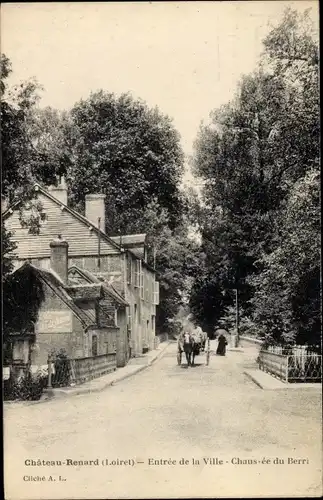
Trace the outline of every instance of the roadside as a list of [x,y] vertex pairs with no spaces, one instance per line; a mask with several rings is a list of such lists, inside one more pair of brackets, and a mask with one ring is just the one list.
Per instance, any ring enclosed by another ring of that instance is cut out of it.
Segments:
[[312,389],[322,391],[322,383],[287,383],[282,381],[267,373],[256,368],[254,369],[249,369],[244,371],[244,374],[248,377],[257,385],[262,389],[267,390],[290,390],[301,389],[303,390],[308,389]]
[[[217,356],[213,352],[207,367],[205,353],[196,357],[196,367],[188,369],[185,362],[178,366],[176,356],[176,343],[170,343],[159,359],[146,370],[104,391],[72,397],[55,398],[47,404],[5,409],[4,441],[6,445],[6,478],[16,478],[11,484],[10,498],[19,498],[19,491],[26,491],[30,500],[38,498],[39,484],[35,481],[24,482],[24,475],[63,477],[66,481],[42,482],[42,498],[51,498],[55,484],[55,498],[81,498],[87,495],[90,486],[92,498],[106,498],[107,487],[111,498],[125,498],[130,490],[132,498],[153,498],[156,485],[161,498],[180,498],[186,490],[197,497],[213,495],[240,498],[244,496],[256,498],[260,496],[289,497],[296,491],[306,497],[321,494],[321,459],[322,455],[321,396],[318,391],[268,391],[260,389],[243,372],[256,356],[247,347],[244,353],[229,351],[226,356]],[[52,466],[28,466],[24,460],[36,458],[40,460],[85,460],[89,459],[108,460],[109,465],[104,467]],[[176,465],[161,466],[149,464],[149,460],[176,460]],[[127,467],[111,464],[121,460],[134,459],[134,466]],[[294,459],[305,460],[302,467]],[[189,460],[188,466],[181,465],[183,460]],[[200,461],[192,465],[192,458]],[[224,463],[215,465],[217,459]],[[203,460],[209,457],[209,465]],[[177,479],[174,487],[174,473]]]
[[[244,374],[255,384],[260,388],[264,390],[294,390],[298,389],[303,390],[310,389],[320,391],[322,390],[322,383],[287,383],[266,372],[259,369],[256,359],[261,346],[261,342],[251,338],[245,337],[241,337],[241,343],[242,349],[245,354],[249,353],[249,358],[251,362],[247,364],[244,364]],[[252,353],[253,361],[252,363],[251,354]]]
[[36,401],[27,401],[23,402],[19,401],[5,401],[4,405],[24,406],[42,403],[53,399],[54,398],[59,398],[102,391],[107,388],[140,372],[153,364],[156,360],[160,358],[170,343],[168,340],[160,343],[157,348],[137,358],[132,358],[125,367],[119,368],[115,371],[106,375],[91,380],[83,384],[71,387],[55,388],[49,390],[45,389],[44,393],[40,400]]

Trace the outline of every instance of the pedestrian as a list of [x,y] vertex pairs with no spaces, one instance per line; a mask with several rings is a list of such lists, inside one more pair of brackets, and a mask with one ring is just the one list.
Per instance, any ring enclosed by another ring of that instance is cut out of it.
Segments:
[[225,356],[226,352],[226,347],[228,343],[225,335],[226,331],[224,330],[220,330],[218,336],[218,344],[216,352],[217,355]]
[[207,337],[208,339],[207,333],[203,331],[202,332],[202,350],[204,351],[206,347]]

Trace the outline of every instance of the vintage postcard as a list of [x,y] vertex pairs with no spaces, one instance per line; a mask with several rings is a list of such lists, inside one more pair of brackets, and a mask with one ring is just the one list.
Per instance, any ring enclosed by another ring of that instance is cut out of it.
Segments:
[[104,499],[321,497],[322,493],[322,365],[320,243],[319,9],[317,1],[227,1],[202,2],[4,2],[1,7],[1,91],[3,354],[4,463],[6,500],[89,500]]

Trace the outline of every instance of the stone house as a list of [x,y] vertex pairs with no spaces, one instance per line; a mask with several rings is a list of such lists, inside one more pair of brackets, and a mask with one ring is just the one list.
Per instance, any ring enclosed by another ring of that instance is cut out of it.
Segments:
[[[127,321],[128,318],[127,313],[129,305],[119,292],[115,290],[112,285],[104,282],[91,272],[72,265],[68,270],[68,281],[80,287],[80,293],[85,290],[87,285],[95,287],[96,286],[100,286],[103,293],[103,300],[100,301],[100,307],[99,311],[100,315],[100,325],[112,325],[120,330],[120,342],[117,346],[117,366],[121,367],[125,365],[130,356],[129,349],[129,331]],[[74,285],[74,291],[78,288]]]
[[[37,368],[46,366],[49,354],[63,350],[69,359],[76,361],[76,380],[81,370],[83,379],[93,376],[99,376],[110,371],[123,364],[123,347],[126,340],[122,331],[116,325],[114,313],[114,308],[109,307],[113,301],[124,307],[126,304],[124,300],[100,282],[81,284],[69,277],[68,270],[68,243],[61,238],[57,238],[50,243],[50,269],[39,268],[27,261],[13,273],[12,281],[18,284],[12,288],[11,300],[22,310],[24,297],[21,293],[21,288],[27,293],[32,294],[33,290],[27,289],[36,285],[41,288],[41,300],[38,306],[37,318],[34,323],[23,324],[25,316],[18,323],[13,319],[13,326],[6,338],[6,355],[5,364],[10,365],[13,371],[13,377],[18,376],[26,367]],[[91,360],[92,374],[87,373],[88,361]]]
[[[34,184],[34,198],[30,204],[17,203],[3,210],[3,219],[7,229],[13,234],[12,239],[17,245],[14,255],[14,266],[16,270],[27,260],[36,267],[47,270],[50,266],[50,242],[59,234],[69,243],[68,260],[68,267],[80,283],[94,283],[98,280],[107,287],[112,288],[124,301],[115,313],[115,318],[122,331],[126,333],[122,356],[124,365],[131,356],[138,356],[155,346],[155,329],[156,307],[159,302],[159,285],[155,278],[155,271],[147,262],[147,251],[146,234],[111,237],[105,232],[106,225],[105,221],[106,215],[105,196],[101,194],[88,194],[85,198],[85,216],[70,208],[67,197],[67,188],[63,178],[58,185],[46,189],[38,184]],[[38,234],[34,234],[23,221],[33,216],[39,224]],[[33,207],[37,203],[37,212]]]

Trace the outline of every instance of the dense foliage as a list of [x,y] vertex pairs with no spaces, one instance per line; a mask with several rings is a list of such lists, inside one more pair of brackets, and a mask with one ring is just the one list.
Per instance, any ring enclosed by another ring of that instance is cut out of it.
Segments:
[[308,11],[301,15],[288,9],[279,25],[272,29],[264,41],[264,53],[257,71],[243,78],[234,101],[211,113],[211,124],[201,127],[195,146],[194,165],[196,173],[207,182],[203,191],[205,205],[201,225],[203,257],[200,262],[202,273],[193,285],[190,302],[196,320],[207,324],[214,328],[234,304],[234,289],[238,289],[243,324],[274,342],[292,341],[317,343],[320,337],[319,234],[319,199],[318,195],[319,135],[318,47],[311,29]]
[[127,94],[119,96],[103,91],[98,91],[74,105],[63,126],[66,144],[65,151],[68,157],[67,166],[67,178],[70,189],[70,198],[75,207],[82,211],[84,207],[85,195],[92,192],[103,192],[106,196],[106,217],[108,234],[145,232],[149,235],[150,249],[149,259],[151,264],[156,266],[160,283],[160,305],[158,309],[156,325],[159,331],[167,329],[169,325],[168,321],[177,311],[182,299],[182,292],[185,287],[185,274],[183,269],[190,250],[190,244],[187,240],[187,226],[183,217],[189,203],[179,189],[183,170],[183,155],[180,145],[179,136],[168,117],[160,113],[157,108],[151,110],[142,100],[136,100]]
[[14,273],[10,275],[10,279],[4,280],[3,287],[3,329],[5,336],[10,333],[25,332],[33,333],[34,329],[34,325],[37,321],[39,308],[44,299],[44,291],[43,286],[36,273],[30,268],[23,266]]
[[177,224],[182,210],[182,198],[178,189],[183,171],[183,155],[179,141],[179,136],[168,117],[160,113],[157,108],[151,109],[145,103],[126,94],[120,96],[101,90],[91,94],[89,98],[76,103],[68,113],[61,117],[61,136],[57,132],[56,124],[52,132],[52,145],[55,151],[64,150],[64,157],[60,163],[65,166],[70,193],[71,202],[82,211],[86,193],[101,192],[105,194],[107,203],[106,216],[109,234],[117,234],[120,230],[123,234],[132,232],[137,225],[137,219],[141,217],[152,200],[156,200],[159,207],[166,209],[172,230]]
[[[7,205],[22,199],[27,201],[32,199],[32,188],[35,181],[49,184],[55,180],[56,171],[51,157],[35,144],[33,130],[36,125],[36,107],[39,97],[38,92],[40,88],[36,81],[30,80],[12,88],[8,87],[7,80],[12,70],[10,60],[2,54],[0,60],[0,71],[1,77],[0,88],[1,106],[0,110],[1,130],[2,195]],[[5,280],[11,270],[11,262],[15,246],[11,239],[11,235],[7,232],[3,222],[1,227],[2,247],[2,279]],[[22,224],[29,227],[31,231],[38,232],[42,207],[34,204],[31,217],[21,209],[20,216]]]
[[55,180],[55,170],[47,154],[36,146],[32,132],[35,125],[36,106],[39,99],[39,93],[40,87],[36,81],[32,80],[26,81],[12,88],[8,88],[7,79],[12,71],[11,64],[8,58],[2,54],[0,59],[1,81],[1,137],[2,159],[2,193],[10,203],[22,198],[28,198],[33,183],[37,180],[48,184]]

